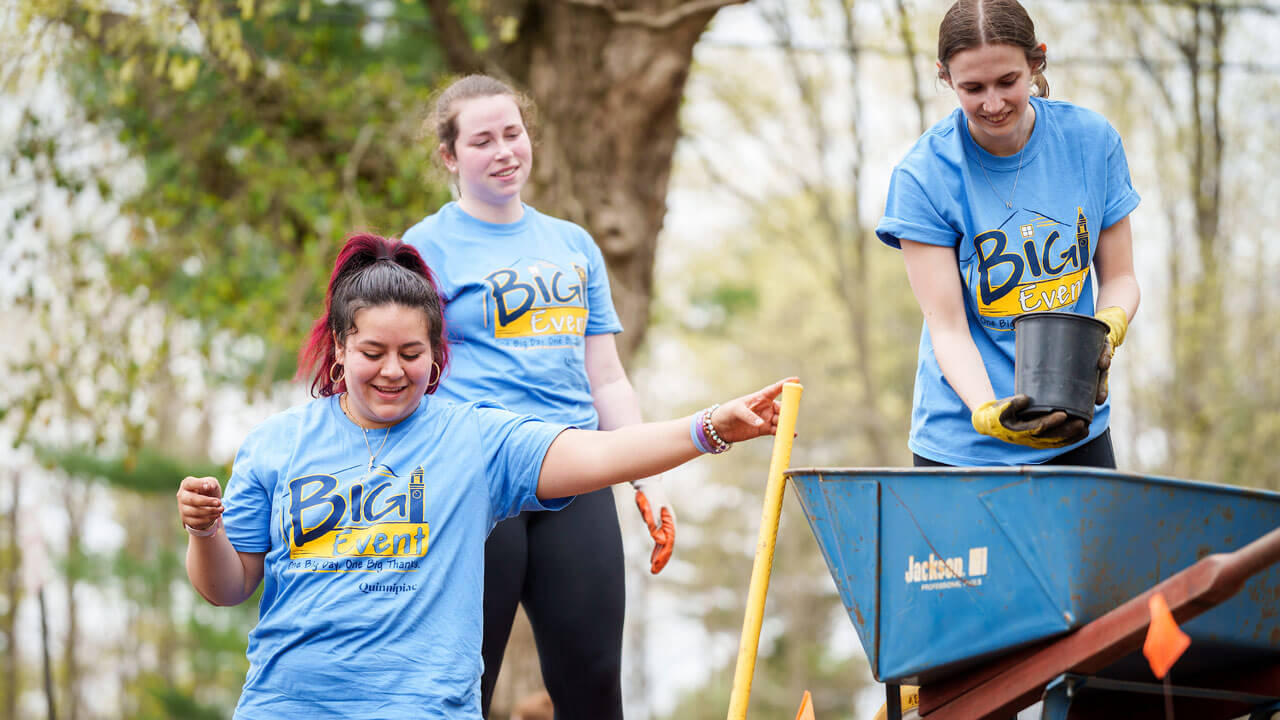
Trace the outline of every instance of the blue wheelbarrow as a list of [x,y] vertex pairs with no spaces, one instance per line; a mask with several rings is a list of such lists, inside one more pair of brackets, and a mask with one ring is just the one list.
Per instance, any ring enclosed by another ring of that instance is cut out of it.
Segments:
[[[894,716],[898,684],[920,685],[920,715],[941,720],[1006,720],[1042,698],[1045,719],[1162,717],[1172,708],[1180,718],[1268,718],[1280,711],[1280,565],[1280,493],[1074,467],[1018,467],[1014,468],[792,469],[787,471],[877,679],[887,684],[890,716]],[[1172,671],[1178,684],[1157,685],[1138,651],[1150,619],[1146,598],[1160,591],[1193,643]]]

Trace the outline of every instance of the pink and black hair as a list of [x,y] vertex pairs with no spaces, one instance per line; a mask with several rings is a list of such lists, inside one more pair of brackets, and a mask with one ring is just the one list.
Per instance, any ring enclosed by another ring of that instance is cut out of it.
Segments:
[[335,383],[332,379],[337,358],[335,344],[341,345],[355,328],[354,315],[361,309],[392,304],[421,309],[427,318],[432,357],[439,370],[425,390],[427,394],[434,393],[447,367],[449,352],[445,336],[443,311],[444,306],[435,277],[415,248],[398,240],[370,234],[356,234],[347,239],[336,260],[326,295],[324,314],[315,322],[306,343],[299,353],[297,379],[312,378],[311,389],[312,396],[325,397],[346,391],[344,376]]

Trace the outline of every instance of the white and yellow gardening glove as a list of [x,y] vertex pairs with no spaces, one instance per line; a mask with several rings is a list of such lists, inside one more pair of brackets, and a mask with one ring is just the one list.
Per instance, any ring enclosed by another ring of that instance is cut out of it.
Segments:
[[651,574],[659,574],[667,564],[674,549],[676,520],[674,510],[667,498],[660,475],[639,480],[631,482],[635,490],[635,501],[650,535],[654,542],[654,548],[651,555]]
[[1109,370],[1115,351],[1123,342],[1127,331],[1128,317],[1125,311],[1117,306],[1110,306],[1100,310],[1095,314],[1095,318],[1105,323],[1108,327],[1107,338],[1098,362],[1099,376],[1098,388],[1095,400],[1095,405],[1100,405],[1107,399],[1109,392]]
[[1019,414],[1031,405],[1031,399],[1024,393],[1009,398],[987,401],[972,413],[972,424],[977,432],[1007,442],[1039,449],[1065,447],[1086,437],[1090,426],[1079,418],[1071,418],[1064,412],[1059,410],[1032,418],[1022,419]]

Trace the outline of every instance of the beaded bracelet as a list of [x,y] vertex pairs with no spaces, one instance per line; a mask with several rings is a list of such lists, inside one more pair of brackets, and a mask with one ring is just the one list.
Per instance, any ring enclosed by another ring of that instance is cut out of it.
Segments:
[[719,404],[714,404],[702,412],[702,428],[711,441],[707,445],[712,448],[710,452],[713,454],[719,454],[727,451],[731,448],[732,444],[725,441],[719,436],[715,429],[711,420],[712,415],[719,406]]
[[213,536],[222,526],[222,518],[220,515],[212,524],[204,529],[196,529],[184,523],[184,527],[191,536],[203,538]]

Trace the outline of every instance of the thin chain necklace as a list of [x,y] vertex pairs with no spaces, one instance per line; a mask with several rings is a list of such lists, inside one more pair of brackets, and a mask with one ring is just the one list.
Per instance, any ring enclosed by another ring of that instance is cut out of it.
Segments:
[[344,393],[340,398],[340,406],[346,416],[362,430],[367,450],[370,455],[368,471],[372,472],[377,455],[384,449],[392,427],[388,426],[382,442],[376,452],[372,448],[368,438],[369,430],[361,425],[355,419],[350,412],[347,406],[347,395]]
[[1022,145],[1018,152],[1019,158],[1017,169],[1011,191],[1007,200],[999,193],[988,174],[984,164],[981,158],[981,153],[976,154],[975,156],[986,180],[997,198],[1001,200],[1007,209],[1013,209],[1013,200],[1016,190],[1025,153],[1026,145],[1029,141],[1031,133],[1029,129],[1026,140]]

